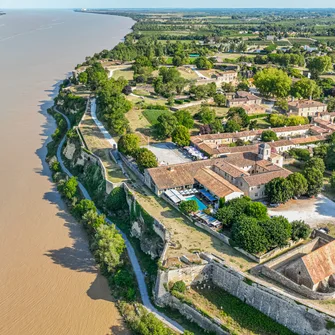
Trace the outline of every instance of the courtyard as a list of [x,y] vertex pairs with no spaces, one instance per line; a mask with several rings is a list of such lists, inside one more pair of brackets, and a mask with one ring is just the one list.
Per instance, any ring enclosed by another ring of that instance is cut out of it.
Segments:
[[313,228],[317,227],[321,224],[326,224],[330,223],[335,224],[335,204],[332,200],[320,194],[317,198],[303,198],[296,200],[291,200],[286,203],[281,205],[277,208],[269,208],[269,215],[276,216],[281,215],[285,217],[290,221],[297,220],[303,220],[309,225]]
[[180,150],[179,150],[177,146],[171,142],[165,142],[163,143],[155,143],[145,146],[144,147],[148,149],[154,153],[158,160],[159,164],[164,165],[168,165],[184,163],[190,162],[192,161],[191,156],[187,156]]

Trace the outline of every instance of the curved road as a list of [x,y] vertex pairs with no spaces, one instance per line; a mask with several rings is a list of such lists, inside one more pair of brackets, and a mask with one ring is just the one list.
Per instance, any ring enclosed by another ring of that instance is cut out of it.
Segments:
[[[125,241],[126,246],[127,250],[138,284],[143,304],[146,309],[150,312],[154,314],[160,320],[170,328],[179,333],[183,333],[184,329],[177,323],[158,311],[152,304],[150,300],[145,282],[145,277],[141,269],[134,250],[126,235],[118,228],[117,228],[120,233]],[[66,167],[62,159],[61,151],[64,144],[66,140],[66,134],[61,141],[57,149],[57,158],[63,171],[70,177],[74,176],[70,172]],[[92,200],[89,194],[83,185],[78,181],[78,185],[84,197],[89,200]],[[55,111],[63,116],[67,123],[68,129],[70,129],[71,125],[69,120],[67,116],[60,112],[55,108]],[[108,219],[105,221],[112,225],[112,222]]]

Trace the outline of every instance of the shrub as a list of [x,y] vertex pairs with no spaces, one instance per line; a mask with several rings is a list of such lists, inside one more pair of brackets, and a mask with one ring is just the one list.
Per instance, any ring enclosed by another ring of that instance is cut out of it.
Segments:
[[304,161],[308,161],[310,158],[310,153],[308,149],[294,148],[293,148],[289,150],[289,155],[294,158],[300,160]]
[[186,284],[182,281],[179,281],[175,282],[172,288],[172,291],[176,291],[180,293],[185,293],[186,291]]
[[183,201],[179,204],[179,208],[183,213],[188,214],[192,213],[193,212],[197,212],[199,210],[198,203],[197,204],[196,200],[189,200],[187,201]]
[[107,197],[106,202],[106,207],[108,211],[113,212],[127,208],[127,204],[125,190],[121,187],[115,187]]
[[311,232],[311,229],[304,221],[300,220],[296,220],[291,223],[292,227],[292,237],[291,237],[293,241],[296,241],[300,239],[306,239],[310,236]]

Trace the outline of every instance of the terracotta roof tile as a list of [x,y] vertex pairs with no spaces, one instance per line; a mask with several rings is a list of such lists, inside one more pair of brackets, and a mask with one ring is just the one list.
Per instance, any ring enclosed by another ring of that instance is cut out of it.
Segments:
[[196,180],[213,194],[220,198],[231,194],[235,192],[242,193],[242,191],[227,181],[222,177],[210,169],[208,168],[203,168],[197,171],[195,176],[195,180]]
[[293,172],[291,172],[282,168],[277,169],[279,170],[271,171],[267,172],[244,177],[243,178],[250,187],[262,185],[264,185],[271,181],[272,179],[276,178],[281,177],[285,178]]
[[335,240],[325,245],[306,255],[301,258],[314,284],[316,284],[328,277],[335,272]]

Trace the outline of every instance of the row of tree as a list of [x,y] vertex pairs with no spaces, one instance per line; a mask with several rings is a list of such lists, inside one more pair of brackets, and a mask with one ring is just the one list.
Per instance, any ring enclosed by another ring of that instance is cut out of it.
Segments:
[[138,167],[141,172],[145,172],[143,171],[148,168],[158,167],[156,156],[149,149],[140,147],[140,140],[137,135],[132,133],[128,133],[120,137],[118,144],[118,149],[122,154],[130,156],[134,158]]
[[323,175],[325,171],[325,164],[321,158],[314,157],[311,158],[305,163],[303,173],[299,173],[297,172],[290,175],[286,178],[279,177],[274,179],[267,184],[265,188],[266,195],[270,203],[284,203],[294,197],[299,197],[306,194],[308,197],[317,196],[321,192],[323,185]]

